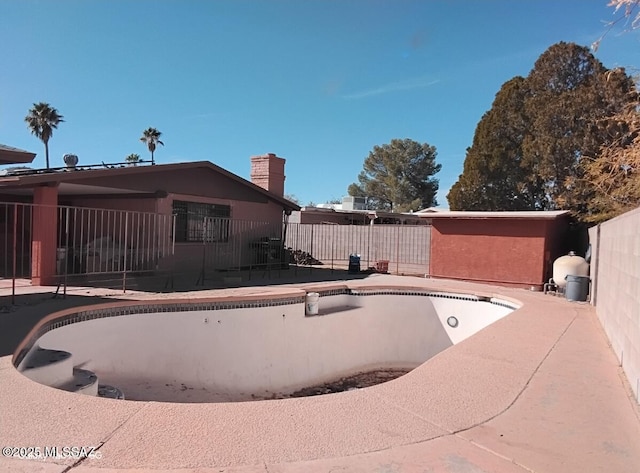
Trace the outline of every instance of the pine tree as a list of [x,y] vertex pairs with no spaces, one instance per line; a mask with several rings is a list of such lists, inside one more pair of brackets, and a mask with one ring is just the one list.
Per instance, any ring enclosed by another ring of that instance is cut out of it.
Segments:
[[435,197],[438,189],[438,180],[432,177],[441,170],[441,165],[436,163],[436,148],[426,143],[422,144],[409,139],[393,139],[390,143],[374,147],[365,160],[363,170],[358,177],[359,184],[351,184],[348,189],[349,195],[367,197],[369,208],[397,212],[403,212],[414,211],[437,205]]

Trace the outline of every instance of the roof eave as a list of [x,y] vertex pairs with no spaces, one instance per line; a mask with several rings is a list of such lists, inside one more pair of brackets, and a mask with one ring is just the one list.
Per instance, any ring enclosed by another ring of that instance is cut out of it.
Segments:
[[560,218],[569,216],[570,212],[566,210],[560,211],[532,211],[526,214],[518,211],[511,212],[507,211],[503,212],[488,212],[484,215],[479,212],[470,212],[466,215],[464,211],[455,211],[451,213],[443,212],[436,212],[428,214],[419,214],[420,218],[433,219],[481,220],[503,219],[518,220],[554,220]]
[[287,210],[300,210],[298,205],[282,197],[272,193],[261,187],[208,161],[196,161],[198,162],[177,163],[149,166],[132,166],[102,169],[94,169],[80,170],[65,172],[65,171],[23,176],[13,176],[9,178],[0,179],[0,187],[3,183],[10,185],[19,185],[23,183],[25,186],[42,184],[51,182],[74,181],[80,181],[86,178],[90,178],[101,177],[105,175],[122,174],[142,174],[152,169],[164,172],[183,169],[203,168],[207,168],[222,175],[251,188],[283,206]]
[[36,154],[26,151],[8,147],[2,145],[0,148],[0,165],[23,164],[27,164],[32,163],[35,158]]

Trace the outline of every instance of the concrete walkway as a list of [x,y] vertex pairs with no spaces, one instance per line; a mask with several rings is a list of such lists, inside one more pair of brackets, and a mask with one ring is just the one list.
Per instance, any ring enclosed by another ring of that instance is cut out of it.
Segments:
[[[22,447],[69,446],[96,446],[100,458],[35,461],[0,457],[0,472],[103,473],[118,471],[241,472],[470,472],[575,472],[638,473],[640,469],[640,413],[591,306],[523,290],[492,287],[461,282],[377,275],[347,284],[351,287],[395,286],[489,295],[521,301],[522,308],[394,381],[361,390],[306,398],[223,404],[181,404],[108,400],[64,392],[31,382],[15,370],[8,355],[0,359],[0,446]],[[242,288],[179,294],[123,293],[82,288],[69,290],[76,303],[123,299],[191,298],[233,294],[237,298],[258,294],[288,293],[304,285],[291,284],[279,286]],[[51,303],[50,295],[39,294],[31,303],[0,313],[0,334],[26,320],[33,321],[46,314]],[[5,350],[12,340],[4,339],[0,345]]]

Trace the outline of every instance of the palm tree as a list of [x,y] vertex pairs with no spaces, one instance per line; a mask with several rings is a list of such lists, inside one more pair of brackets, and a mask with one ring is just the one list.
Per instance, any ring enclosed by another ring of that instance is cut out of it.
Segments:
[[59,123],[64,122],[63,118],[56,109],[52,107],[47,103],[40,102],[33,105],[25,119],[32,134],[38,138],[44,143],[45,147],[46,166],[49,170],[49,153],[48,142]]
[[135,167],[140,160],[140,155],[133,153],[132,153],[125,158],[127,163],[129,163]]
[[153,166],[155,164],[154,157],[154,151],[156,150],[157,144],[164,145],[164,143],[159,139],[162,134],[161,132],[154,128],[149,128],[146,130],[144,130],[142,137],[139,139],[144,143],[146,143],[148,148],[151,153],[151,162]]

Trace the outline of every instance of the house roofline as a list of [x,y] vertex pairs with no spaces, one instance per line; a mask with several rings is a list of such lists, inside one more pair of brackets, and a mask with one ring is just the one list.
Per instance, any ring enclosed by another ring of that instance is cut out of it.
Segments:
[[1,144],[0,145],[0,165],[23,164],[31,163],[37,154],[33,153],[13,147]]
[[568,210],[557,210],[555,211],[442,211],[418,213],[410,214],[428,219],[472,219],[476,220],[481,219],[512,219],[535,220],[551,220],[570,215]]
[[403,218],[410,217],[418,219],[472,219],[476,220],[481,219],[513,219],[542,220],[555,219],[569,215],[569,211],[565,210],[549,211],[456,211],[440,210],[427,212],[423,211],[408,213],[398,213],[376,210],[335,209],[311,207],[303,207],[301,211],[307,213],[329,214],[332,213],[341,214],[364,215],[383,217],[388,217]]
[[48,172],[44,169],[42,173],[26,175],[16,175],[0,177],[0,190],[4,187],[22,187],[64,182],[78,182],[88,178],[110,177],[124,175],[144,174],[152,170],[156,172],[166,172],[202,168],[206,168],[218,173],[232,180],[248,187],[283,205],[286,209],[299,210],[299,206],[285,198],[272,193],[261,187],[227,170],[208,161],[198,161],[194,162],[177,163],[136,166],[128,166],[100,169],[83,169],[81,165],[73,169],[69,168],[64,170]]

